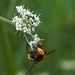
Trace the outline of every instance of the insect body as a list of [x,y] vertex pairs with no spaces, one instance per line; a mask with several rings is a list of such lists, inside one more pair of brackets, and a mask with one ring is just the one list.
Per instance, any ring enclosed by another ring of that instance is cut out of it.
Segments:
[[[47,52],[42,48],[42,45],[38,44],[36,45],[39,47],[36,47],[33,45],[36,50],[37,51],[31,51],[33,50],[29,51],[28,52],[28,48],[29,44],[27,42],[26,51],[27,49],[28,58],[29,60],[34,62],[34,63],[31,68],[27,71],[26,75],[27,75],[28,72],[33,68],[36,63],[42,61],[44,57],[48,55],[48,54],[53,52],[54,50]],[[31,47],[30,48],[31,50]]]
[[34,53],[29,53],[28,55],[28,59],[31,61],[38,62],[42,60],[46,55],[46,52],[41,49],[42,48],[37,48],[37,51],[32,52]]

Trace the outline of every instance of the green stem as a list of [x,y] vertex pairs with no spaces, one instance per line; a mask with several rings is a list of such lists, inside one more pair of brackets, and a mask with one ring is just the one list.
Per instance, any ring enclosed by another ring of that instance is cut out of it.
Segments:
[[[14,25],[16,24],[12,22],[12,21],[0,16],[0,20],[4,21],[13,25]],[[28,44],[29,44],[28,40],[25,34],[24,35],[24,36]],[[32,36],[33,40],[34,38],[33,34],[29,34]]]
[[24,36],[28,44],[29,44],[29,42],[24,32]]
[[0,20],[4,21],[13,25],[15,25],[15,23],[14,23],[10,20],[7,19],[0,16]]
[[32,36],[33,40],[34,38],[33,34],[29,34]]

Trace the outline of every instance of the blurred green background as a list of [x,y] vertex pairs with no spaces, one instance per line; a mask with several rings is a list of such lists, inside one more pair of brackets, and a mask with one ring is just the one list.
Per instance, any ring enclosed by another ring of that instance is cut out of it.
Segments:
[[[35,13],[41,14],[40,18],[43,23],[39,25],[36,29],[36,33],[41,37],[39,38],[46,39],[43,42],[43,47],[46,51],[55,50],[55,52],[49,55],[41,62],[35,65],[35,67],[30,71],[28,75],[75,75],[75,0],[0,0],[0,16],[4,17],[10,20],[12,20],[12,17],[14,17],[15,6],[18,5],[25,5],[25,7],[35,11]],[[26,51],[26,43],[23,37],[18,37],[19,34],[16,34],[15,36],[15,31],[16,31],[14,26],[5,22],[4,22],[0,20],[0,75],[25,75],[26,71],[30,68],[33,63],[28,60],[28,57]]]

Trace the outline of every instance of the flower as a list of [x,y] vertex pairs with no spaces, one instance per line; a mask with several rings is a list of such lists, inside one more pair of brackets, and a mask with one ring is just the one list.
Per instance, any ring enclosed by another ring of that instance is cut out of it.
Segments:
[[34,40],[32,42],[31,40],[29,44],[31,48],[33,51],[33,45],[36,46],[37,46],[38,43],[42,40],[44,39],[40,39],[38,35],[36,33],[34,36]]
[[[20,5],[22,6],[16,6],[16,10],[18,14],[16,17],[15,15],[13,19],[12,17],[14,24],[15,22],[15,26],[17,31],[22,31],[20,32],[26,33],[30,35],[33,35],[30,33],[35,32],[35,28],[41,23],[42,23],[40,20],[39,16],[41,16],[36,14],[35,14],[33,10],[32,12],[27,8],[28,9],[24,9],[24,6]],[[34,40],[29,42],[28,42],[32,50],[33,50],[33,45],[36,46],[37,46],[38,42],[40,44],[42,43],[40,41],[44,39],[40,39],[38,35],[36,34],[33,36],[32,36]],[[25,35],[24,34],[24,36],[25,36]]]
[[31,29],[29,27],[27,30],[28,35],[29,34],[31,34]]
[[37,43],[42,40],[43,40],[45,39],[40,39],[38,35],[36,33],[34,36],[34,41]]
[[18,12],[19,13],[23,15],[26,10],[22,8],[25,6],[16,6],[16,8]]
[[23,31],[24,33],[27,32],[27,27],[23,27]]
[[38,38],[38,35],[36,34],[35,33],[34,38]]
[[35,28],[33,27],[32,26],[32,31],[35,32]]
[[14,16],[14,18],[12,18],[14,23],[16,23],[15,28],[16,26],[16,30],[21,31],[24,33],[31,34],[31,32],[35,32],[35,27],[37,27],[41,22],[39,18],[39,16],[36,16],[38,15],[33,13],[34,11],[31,12],[29,9],[24,9],[24,6],[16,6],[16,11],[17,11],[19,15],[18,16]]
[[30,44],[31,49],[33,50],[33,44],[37,44],[36,43],[35,41],[30,41],[29,46]]

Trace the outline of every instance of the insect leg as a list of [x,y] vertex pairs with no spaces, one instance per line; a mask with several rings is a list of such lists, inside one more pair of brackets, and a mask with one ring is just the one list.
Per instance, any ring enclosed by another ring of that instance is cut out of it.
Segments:
[[[35,53],[35,51],[32,52],[32,50],[28,43],[27,44],[26,48],[27,54],[31,53]],[[28,51],[28,46],[29,46],[31,51]]]
[[42,46],[43,45],[38,43],[37,46],[42,49],[43,49]]
[[26,73],[25,75],[27,75],[28,72],[33,68],[36,63],[35,61],[34,63],[31,67]]
[[46,52],[46,56],[47,55],[55,51],[56,50],[51,50],[53,51]]
[[27,54],[29,54],[28,47],[29,46],[27,42],[26,48]]
[[35,49],[37,49],[37,46],[36,48],[37,44],[32,44]]
[[[43,49],[41,44],[37,43],[39,44],[33,44],[34,48],[37,49],[38,46],[39,48]],[[37,46],[37,47],[36,47],[36,46]]]

